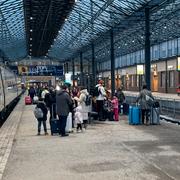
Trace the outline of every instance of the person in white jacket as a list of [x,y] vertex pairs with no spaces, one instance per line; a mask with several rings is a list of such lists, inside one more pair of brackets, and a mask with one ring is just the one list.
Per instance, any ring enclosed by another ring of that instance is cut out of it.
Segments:
[[99,118],[100,122],[101,121],[105,120],[103,118],[103,110],[104,100],[106,96],[106,92],[103,86],[103,81],[101,80],[99,80],[97,86],[96,84],[96,88],[98,88],[98,92],[99,92],[97,97],[96,95],[96,100],[97,110]]
[[82,106],[80,105],[76,107],[78,108],[75,109],[75,113],[74,118],[75,116],[75,122],[77,126],[77,131],[78,133],[79,129],[80,129],[82,133],[82,125],[83,121],[82,110]]
[[81,106],[82,107],[82,111],[80,112],[82,112],[83,120],[84,128],[86,129],[88,118],[88,112],[90,112],[91,108],[91,106],[89,105],[87,106],[85,102],[86,102],[87,95],[88,97],[89,95],[88,90],[82,87],[80,91],[80,95],[78,99],[78,97],[73,98],[78,102],[78,106]]

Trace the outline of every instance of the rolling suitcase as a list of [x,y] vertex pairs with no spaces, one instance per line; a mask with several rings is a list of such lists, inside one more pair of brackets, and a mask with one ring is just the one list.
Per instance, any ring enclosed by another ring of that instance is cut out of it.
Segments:
[[151,108],[150,117],[150,124],[153,125],[159,125],[160,123],[160,109],[158,108],[153,108],[155,107]]
[[25,99],[25,105],[29,105],[32,104],[32,100],[30,96],[26,96]]
[[140,121],[141,117],[140,119],[141,115],[141,112],[139,107],[137,106],[132,106],[131,108],[130,106],[129,120],[129,124],[134,125],[140,125],[141,123],[141,119]]
[[[53,137],[53,134],[60,134],[60,120],[55,117],[52,117],[50,120],[50,124],[51,134]],[[52,104],[52,113],[53,111],[53,107],[54,107]],[[53,112],[52,114],[54,114]]]

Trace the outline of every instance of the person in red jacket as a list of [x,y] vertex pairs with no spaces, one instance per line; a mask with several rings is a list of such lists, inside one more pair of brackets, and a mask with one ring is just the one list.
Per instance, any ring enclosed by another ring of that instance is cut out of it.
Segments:
[[115,96],[113,96],[113,98],[111,102],[112,102],[114,114],[114,119],[115,121],[119,121],[119,115],[118,110],[119,112],[118,108],[119,104],[118,106],[119,102],[118,104],[118,98]]

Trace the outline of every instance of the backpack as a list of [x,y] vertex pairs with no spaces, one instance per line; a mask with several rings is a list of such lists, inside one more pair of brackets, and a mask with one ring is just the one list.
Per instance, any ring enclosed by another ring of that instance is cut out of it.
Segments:
[[42,108],[35,107],[34,112],[34,114],[37,119],[42,118],[43,118],[43,113],[41,109]]
[[85,104],[86,106],[90,106],[91,104],[91,96],[87,95],[86,94]]
[[97,87],[95,87],[93,94],[93,96],[97,97],[97,95],[98,97],[100,93],[98,85]]
[[148,105],[153,106],[154,102],[153,97],[152,99],[149,95],[145,95],[145,98]]

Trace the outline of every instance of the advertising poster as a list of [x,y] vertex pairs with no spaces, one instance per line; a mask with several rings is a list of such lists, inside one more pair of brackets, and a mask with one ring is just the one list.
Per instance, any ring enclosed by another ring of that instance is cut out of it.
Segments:
[[143,75],[144,73],[144,66],[142,65],[137,65],[137,75]]
[[28,67],[26,66],[18,66],[18,71],[19,75],[27,75],[28,73]]

